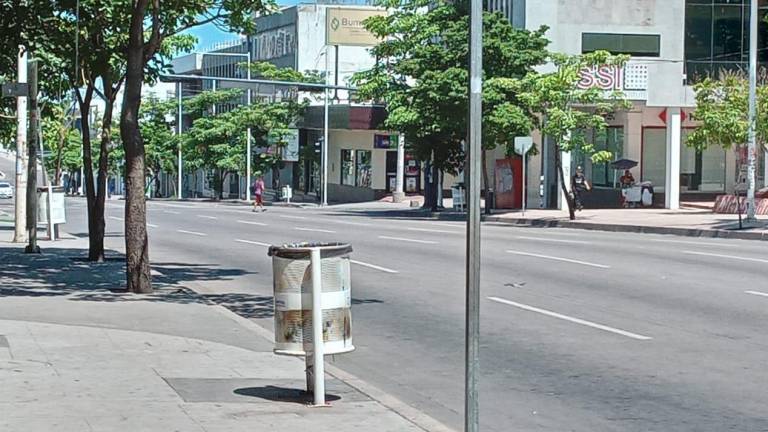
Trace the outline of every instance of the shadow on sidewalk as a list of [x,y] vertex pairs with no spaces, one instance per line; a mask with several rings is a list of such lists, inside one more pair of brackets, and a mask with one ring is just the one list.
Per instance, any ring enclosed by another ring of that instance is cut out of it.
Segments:
[[0,246],[0,297],[64,297],[72,301],[117,302],[145,301],[184,304],[200,303],[205,304],[219,304],[246,318],[270,318],[273,314],[273,297],[240,293],[233,293],[201,295],[183,287],[186,282],[225,281],[256,273],[237,269],[225,268],[212,264],[197,264],[166,262],[152,263],[154,293],[142,295],[127,293],[124,288],[126,275],[123,255],[115,251],[107,251],[107,261],[100,263],[84,261],[85,251],[81,249],[48,248],[41,255],[25,255],[19,247]]

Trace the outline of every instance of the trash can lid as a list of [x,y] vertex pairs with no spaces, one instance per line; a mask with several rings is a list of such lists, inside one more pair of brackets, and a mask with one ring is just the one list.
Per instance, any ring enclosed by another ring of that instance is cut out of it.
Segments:
[[302,259],[309,258],[312,250],[320,249],[321,258],[329,258],[343,256],[350,254],[353,250],[350,244],[337,242],[302,242],[298,243],[292,243],[279,246],[270,246],[268,252],[268,256],[276,256],[281,258],[296,259]]

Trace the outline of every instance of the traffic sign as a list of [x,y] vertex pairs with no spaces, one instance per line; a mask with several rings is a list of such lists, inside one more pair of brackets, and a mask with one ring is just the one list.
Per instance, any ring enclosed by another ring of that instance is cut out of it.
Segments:
[[8,98],[15,97],[24,97],[28,96],[29,88],[27,83],[6,83],[1,85],[2,93],[2,97]]
[[524,155],[528,153],[533,146],[533,139],[529,135],[524,137],[515,137],[514,142],[514,149],[516,153],[520,155]]

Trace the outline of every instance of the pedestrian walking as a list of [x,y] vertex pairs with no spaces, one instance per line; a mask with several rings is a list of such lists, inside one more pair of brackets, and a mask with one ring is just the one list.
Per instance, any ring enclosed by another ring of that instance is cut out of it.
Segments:
[[252,192],[254,197],[253,208],[253,212],[257,212],[257,209],[263,212],[266,210],[263,205],[263,195],[265,188],[265,184],[262,176],[259,176],[253,184],[252,187]]
[[591,186],[585,176],[584,177],[582,166],[577,166],[575,175],[572,178],[572,189],[576,207],[579,211],[583,210],[583,194],[587,191],[591,191]]

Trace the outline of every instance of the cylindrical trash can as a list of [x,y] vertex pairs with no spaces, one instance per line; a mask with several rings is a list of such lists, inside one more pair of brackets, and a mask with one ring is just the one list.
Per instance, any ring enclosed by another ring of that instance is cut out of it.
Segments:
[[313,328],[312,323],[312,314],[313,308],[311,254],[313,250],[320,250],[322,290],[321,298],[323,325],[322,330],[325,355],[349,352],[354,350],[351,333],[351,288],[349,255],[353,249],[349,244],[339,243],[298,243],[270,247],[269,254],[273,260],[273,274],[275,329],[275,354],[305,356],[313,352],[312,345]]

